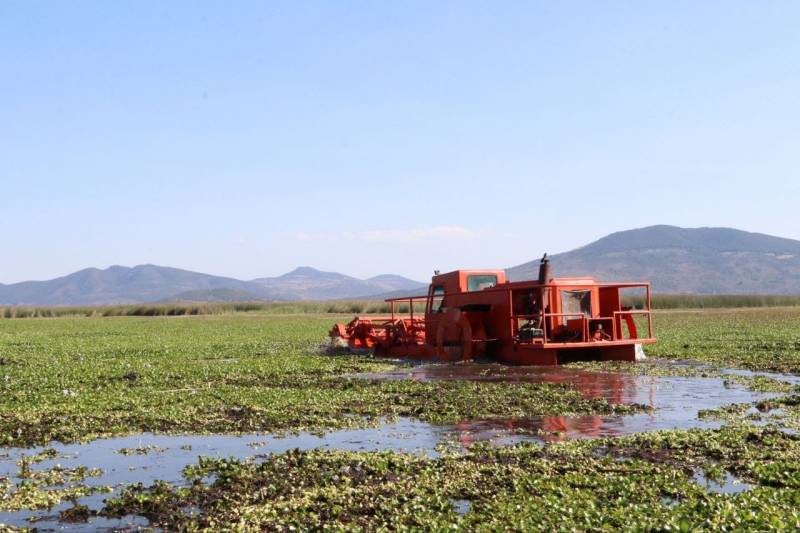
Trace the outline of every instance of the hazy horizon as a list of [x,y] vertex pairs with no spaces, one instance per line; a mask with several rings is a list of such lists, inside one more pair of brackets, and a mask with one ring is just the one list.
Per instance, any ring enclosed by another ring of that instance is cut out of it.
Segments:
[[[171,268],[216,276],[228,277],[244,281],[249,281],[260,278],[279,277],[284,274],[287,274],[301,268],[311,268],[318,271],[329,272],[314,265],[297,265],[289,270],[281,273],[267,276],[257,276],[253,278],[240,278],[203,270],[183,268],[179,266],[171,265],[163,265],[151,263],[137,263],[126,265],[112,264],[103,266],[89,265],[78,270],[79,271],[91,269],[106,270],[113,267],[134,268],[142,266],[151,266]],[[355,276],[347,272],[334,272],[365,280],[378,276],[387,274],[398,275],[396,272],[385,271],[363,276]],[[478,268],[503,268],[508,269],[519,266],[523,263],[511,265],[474,265]],[[553,256],[565,252],[575,251],[594,242],[593,241],[569,250],[561,250],[553,252],[547,251],[548,255]],[[403,276],[416,281],[426,284],[434,269],[430,271],[421,278],[412,278],[409,276]],[[20,280],[23,281],[48,281],[51,279],[63,277],[78,271],[63,273],[48,279],[34,280]],[[757,232],[749,232],[740,228],[709,228],[712,229],[732,229],[749,233],[754,233],[760,235],[765,235]],[[524,263],[530,262],[536,263],[538,256],[527,259]],[[677,228],[680,229],[710,229],[707,227],[703,228]],[[0,285],[9,285],[9,283],[4,283],[0,279]],[[771,237],[784,238],[779,235],[772,235]],[[644,228],[630,228],[630,230],[639,229],[646,229]],[[461,268],[471,268],[468,266],[462,266]],[[11,282],[12,285],[18,282]],[[662,226],[671,226],[669,225],[659,225]]]
[[800,41],[795,34],[800,5],[727,2],[650,4],[596,3],[496,5],[467,2],[381,4],[240,2],[230,3],[0,3],[0,53],[4,83],[0,85],[0,202],[3,256],[0,283],[50,279],[92,266],[154,264],[243,279],[280,275],[302,265],[364,278],[389,272],[425,282],[433,269],[509,266],[582,246],[613,232],[657,224],[728,227],[800,240],[798,121],[800,117]]

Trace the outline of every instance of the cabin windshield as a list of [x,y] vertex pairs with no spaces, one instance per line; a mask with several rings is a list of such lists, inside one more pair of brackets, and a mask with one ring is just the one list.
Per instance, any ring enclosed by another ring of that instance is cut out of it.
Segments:
[[574,313],[574,316],[566,316],[562,317],[563,324],[568,320],[577,318],[577,315],[582,314],[587,316],[591,316],[591,290],[561,290],[561,312],[565,314]]
[[435,286],[432,290],[430,300],[430,304],[429,308],[431,313],[441,313],[443,309],[443,299],[445,291],[443,286]]
[[469,275],[467,278],[467,292],[473,292],[496,286],[497,284],[497,275],[483,275]]

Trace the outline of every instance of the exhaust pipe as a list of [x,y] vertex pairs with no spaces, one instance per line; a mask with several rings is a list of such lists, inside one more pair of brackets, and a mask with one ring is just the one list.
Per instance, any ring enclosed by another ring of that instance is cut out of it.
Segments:
[[[550,312],[549,305],[549,290],[543,287],[539,289],[539,297],[538,308],[541,313],[536,323],[536,328],[541,329],[545,326],[544,321],[544,313]],[[551,278],[551,272],[549,260],[547,258],[547,253],[545,253],[540,261],[538,281],[540,285],[544,285],[548,283]]]
[[551,271],[550,266],[549,259],[547,259],[547,253],[545,253],[540,262],[539,269],[539,276],[538,280],[540,284],[546,284],[551,278],[550,273]]

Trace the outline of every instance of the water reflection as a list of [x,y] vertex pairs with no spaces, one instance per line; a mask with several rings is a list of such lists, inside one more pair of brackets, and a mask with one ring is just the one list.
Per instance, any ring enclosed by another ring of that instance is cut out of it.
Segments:
[[653,388],[657,379],[652,376],[636,376],[622,373],[604,372],[592,372],[579,369],[560,367],[527,366],[511,366],[496,364],[467,364],[465,365],[433,365],[414,368],[405,372],[401,371],[385,374],[390,379],[412,379],[422,381],[446,380],[519,383],[546,383],[573,387],[585,397],[591,399],[604,398],[611,403],[640,403],[650,405],[654,399]]
[[[723,378],[634,375],[616,372],[598,372],[566,367],[518,366],[473,363],[462,365],[429,365],[399,369],[385,373],[363,374],[358,376],[367,379],[409,379],[423,381],[464,381],[555,384],[572,387],[588,399],[604,399],[613,404],[639,404],[649,407],[652,411],[626,416],[601,416],[589,415],[533,417],[497,420],[465,421],[452,430],[457,441],[466,445],[482,439],[502,443],[528,440],[533,437],[544,441],[611,436],[664,429],[710,428],[720,426],[719,422],[697,419],[699,410],[715,409],[731,403],[750,403],[775,395],[750,391],[740,384],[725,384]],[[794,381],[797,377],[768,373],[769,377]],[[668,361],[660,361],[666,365],[681,364]]]

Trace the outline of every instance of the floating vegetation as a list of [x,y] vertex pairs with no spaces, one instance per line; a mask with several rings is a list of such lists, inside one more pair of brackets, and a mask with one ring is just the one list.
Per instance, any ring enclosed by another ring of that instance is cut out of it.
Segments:
[[[717,430],[669,431],[609,439],[564,442],[545,446],[527,443],[502,448],[478,444],[463,453],[454,453],[435,458],[387,452],[291,451],[266,457],[262,462],[204,458],[185,470],[186,486],[157,483],[151,487],[131,486],[109,502],[102,512],[112,517],[138,513],[165,529],[213,529],[222,524],[235,524],[238,529],[282,530],[351,529],[401,529],[562,530],[685,530],[714,528],[753,529],[794,529],[800,526],[797,467],[800,450],[797,440],[775,430],[739,426]],[[748,490],[721,490],[730,479]],[[718,481],[717,485],[697,483],[706,478]],[[200,509],[189,514],[184,509]]]
[[160,447],[156,445],[147,445],[134,448],[121,448],[116,452],[123,455],[147,455],[151,453],[157,453],[162,452],[166,449]]
[[[319,353],[319,342],[325,335],[329,320],[305,317],[215,316],[193,319],[155,320],[136,318],[111,321],[94,319],[3,322],[0,349],[10,350],[27,364],[7,368],[8,379],[0,379],[0,445],[18,446],[86,440],[98,437],[143,432],[233,433],[318,430],[365,426],[391,417],[410,416],[436,423],[453,423],[467,418],[512,417],[564,414],[624,414],[640,410],[640,406],[611,404],[601,399],[589,400],[567,386],[542,384],[385,382],[346,378],[347,374],[379,371],[395,367],[390,363],[352,355],[331,357]],[[232,358],[239,360],[235,365],[223,362]]]
[[737,367],[761,371],[800,373],[800,308],[777,308],[771,309],[712,310],[656,313],[654,320],[658,343],[647,348],[648,355],[681,359],[693,359],[714,364],[723,367]]
[[88,478],[100,476],[103,470],[82,466],[75,468],[65,468],[58,466],[43,470],[29,470],[21,471],[17,482],[9,478],[0,477],[0,511],[14,511],[22,509],[49,509],[59,503],[100,492],[110,492],[111,488],[103,486],[91,486],[81,483]]
[[785,393],[800,390],[800,386],[796,384],[769,377],[758,375],[751,376],[745,375],[725,374],[724,383],[728,386],[735,384],[745,385],[749,390],[761,392],[778,392]]
[[59,521],[67,523],[82,523],[87,522],[92,513],[86,505],[76,504],[75,505],[67,509],[60,511],[59,516]]
[[[90,529],[107,520],[128,517],[168,530],[220,529],[303,530],[315,529],[606,530],[797,530],[800,526],[800,396],[797,377],[730,372],[727,367],[783,372],[800,372],[800,309],[765,309],[659,313],[655,318],[659,343],[648,348],[649,355],[681,361],[669,364],[653,359],[642,364],[584,363],[569,366],[543,379],[485,367],[481,376],[437,375],[378,379],[385,370],[417,372],[392,362],[352,355],[327,356],[318,348],[331,319],[323,316],[279,316],[255,313],[174,318],[0,320],[0,446],[50,445],[47,449],[0,451],[0,505],[0,523],[17,510],[43,510],[50,518]],[[111,490],[97,463],[59,465],[66,447],[52,441],[77,442],[110,435],[131,435],[108,445],[108,456],[139,469],[118,471],[146,483],[127,482],[102,503],[98,495]],[[428,455],[385,450],[386,439],[373,446],[368,433],[346,442],[331,429],[382,427],[393,422],[427,432]],[[239,445],[240,458],[202,457],[207,449],[200,437],[170,437],[169,444],[138,440],[141,432],[248,434]],[[285,450],[301,441],[276,437],[302,431],[310,447],[339,442],[350,450]],[[167,481],[153,482],[175,455],[189,468]],[[688,425],[701,428],[643,432],[607,438],[609,428],[622,432]],[[433,431],[446,425],[459,432]]]

